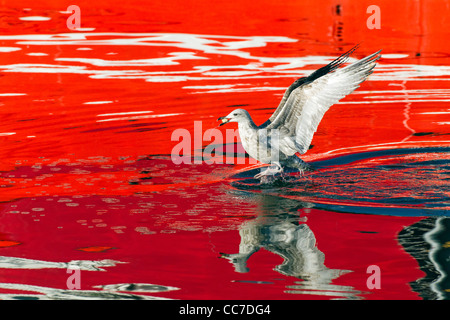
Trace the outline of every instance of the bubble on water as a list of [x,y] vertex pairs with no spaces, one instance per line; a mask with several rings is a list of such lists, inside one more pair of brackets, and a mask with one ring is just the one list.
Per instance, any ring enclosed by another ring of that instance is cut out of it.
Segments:
[[103,202],[111,204],[118,203],[120,202],[120,200],[115,198],[102,198],[102,200]]
[[123,234],[125,229],[128,227],[125,226],[112,226],[110,229],[114,231],[114,232],[119,234]]
[[141,208],[151,208],[155,207],[155,204],[153,203],[147,202],[149,203],[138,203],[138,206]]
[[165,214],[173,216],[180,215],[184,214],[180,211],[166,211]]
[[86,174],[90,174],[92,172],[87,170],[81,169],[74,169],[76,170],[72,170],[68,173],[71,174],[82,175]]
[[176,204],[172,204],[169,203],[162,205],[162,207],[167,208],[178,208],[178,205]]
[[142,226],[138,227],[137,228],[136,226],[135,231],[141,234],[146,234],[144,235],[153,234],[157,233],[154,231],[152,231],[146,227]]
[[149,210],[147,209],[130,209],[129,213],[130,212],[132,214],[144,214],[149,212]]
[[155,197],[151,194],[145,193],[138,193],[140,194],[136,194],[134,195],[140,198],[147,199],[151,199]]
[[72,203],[67,203],[64,205],[71,207],[75,207],[79,206],[79,203],[71,202]]
[[79,162],[71,162],[66,164],[68,166],[79,166],[83,164]]
[[198,210],[193,209],[189,209],[185,211],[185,214],[189,216],[197,216],[199,214]]
[[172,234],[177,232],[175,230],[163,229],[165,230],[161,230],[160,233],[167,234]]

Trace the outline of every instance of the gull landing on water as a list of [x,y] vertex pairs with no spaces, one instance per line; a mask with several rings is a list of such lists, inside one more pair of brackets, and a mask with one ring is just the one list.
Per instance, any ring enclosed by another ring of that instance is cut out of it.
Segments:
[[226,116],[218,119],[222,121],[221,125],[231,122],[237,122],[239,133],[244,150],[252,157],[265,164],[272,164],[266,170],[256,175],[257,179],[282,173],[286,167],[298,169],[301,173],[310,167],[296,155],[303,154],[308,150],[314,134],[326,111],[340,100],[354,91],[372,72],[380,55],[381,50],[349,65],[342,67],[350,55],[359,46],[356,46],[327,65],[317,70],[308,76],[297,79],[287,88],[281,101],[274,113],[266,122],[259,126],[255,125],[248,112],[243,109],[236,109]]

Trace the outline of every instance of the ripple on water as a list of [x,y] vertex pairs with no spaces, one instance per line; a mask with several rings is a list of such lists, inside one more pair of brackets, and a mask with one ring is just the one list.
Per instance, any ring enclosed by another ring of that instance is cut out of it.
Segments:
[[[450,147],[432,148],[385,150],[341,156],[331,159],[315,162],[317,170],[306,175],[305,179],[277,187],[269,188],[264,187],[264,193],[271,193],[308,203],[312,203],[316,207],[334,211],[358,213],[410,216],[448,215],[450,211]],[[245,178],[241,180],[237,180],[232,184],[239,188],[244,188],[248,190],[261,190],[260,186],[251,179],[245,179],[254,174],[253,170],[243,174],[235,175],[234,179]]]

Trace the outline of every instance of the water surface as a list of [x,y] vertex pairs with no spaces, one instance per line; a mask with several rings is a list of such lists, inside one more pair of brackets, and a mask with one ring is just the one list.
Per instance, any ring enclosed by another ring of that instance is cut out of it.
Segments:
[[[350,5],[330,1],[287,4],[264,0],[257,8],[241,1],[224,3],[219,14],[213,4],[204,0],[194,9],[169,0],[165,5],[109,2],[81,3],[82,29],[74,33],[66,28],[67,13],[56,0],[35,4],[17,0],[2,6],[0,45],[0,260],[0,299],[448,299],[448,239],[450,197],[449,178],[450,71],[448,35],[448,15],[434,16],[433,12],[447,12],[447,2],[400,5],[382,0],[382,29],[373,31],[366,28],[366,3]],[[202,121],[202,132],[217,126],[216,119],[239,107],[247,109],[258,124],[267,120],[286,88],[297,77],[304,76],[362,41],[353,58],[360,58],[383,48],[383,55],[370,79],[326,114],[304,159],[314,164],[316,170],[286,184],[262,187],[251,179],[260,166],[249,163],[235,164],[245,156],[238,140],[232,164],[208,164],[201,153],[210,141],[193,142],[192,163],[175,165],[171,159],[173,130],[182,128],[194,134],[194,121]],[[381,269],[381,290],[367,287],[368,267],[374,265]],[[68,290],[67,281],[71,267],[81,271],[81,289]]]

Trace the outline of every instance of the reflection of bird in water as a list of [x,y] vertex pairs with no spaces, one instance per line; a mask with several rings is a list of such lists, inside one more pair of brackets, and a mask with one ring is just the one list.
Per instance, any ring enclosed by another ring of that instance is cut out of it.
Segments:
[[349,271],[329,269],[324,264],[325,258],[324,254],[316,246],[316,240],[314,235],[310,228],[305,224],[298,224],[274,217],[262,217],[247,222],[242,225],[239,232],[241,238],[241,242],[239,246],[239,253],[235,254],[222,254],[222,257],[230,260],[235,267],[236,271],[242,273],[250,271],[246,266],[248,258],[262,248],[263,248],[280,256],[284,259],[283,263],[275,267],[276,271],[282,274],[306,280],[311,284],[328,284],[334,279]]
[[255,199],[260,206],[261,215],[254,219],[247,221],[240,226],[239,232],[241,239],[239,247],[239,253],[233,254],[222,253],[220,257],[228,259],[234,266],[237,273],[248,273],[247,261],[251,256],[262,248],[278,255],[284,259],[283,263],[275,267],[274,270],[284,275],[297,278],[304,281],[296,281],[294,285],[288,286],[288,293],[303,293],[351,297],[356,296],[359,292],[350,287],[332,284],[333,280],[351,271],[347,270],[331,269],[325,266],[325,255],[317,248],[315,235],[306,223],[299,222],[303,219],[298,216],[298,209],[306,205],[297,201],[264,195],[259,195]]
[[243,147],[250,156],[265,164],[273,165],[254,177],[261,178],[282,173],[285,167],[296,168],[302,172],[309,167],[295,154],[303,154],[308,150],[314,134],[325,113],[329,108],[347,95],[353,92],[371,74],[376,62],[380,58],[379,51],[349,65],[342,67],[350,55],[358,47],[356,46],[329,64],[317,70],[307,77],[300,78],[287,88],[279,105],[271,117],[262,125],[256,126],[247,111],[243,109],[236,109],[226,116],[218,119],[222,121],[221,125],[231,122],[237,122]]

